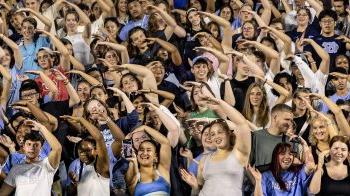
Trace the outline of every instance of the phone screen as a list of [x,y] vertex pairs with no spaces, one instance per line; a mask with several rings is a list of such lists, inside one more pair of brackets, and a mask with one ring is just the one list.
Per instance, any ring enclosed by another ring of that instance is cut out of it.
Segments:
[[123,155],[124,158],[131,158],[132,156],[132,140],[130,139],[126,139],[122,141]]

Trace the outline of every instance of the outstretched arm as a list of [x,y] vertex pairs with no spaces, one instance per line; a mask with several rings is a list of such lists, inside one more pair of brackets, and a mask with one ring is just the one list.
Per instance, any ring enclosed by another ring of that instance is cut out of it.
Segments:
[[0,39],[1,39],[13,50],[15,61],[16,68],[20,70],[22,67],[22,65],[23,59],[19,49],[19,46],[14,42],[6,36],[4,34],[0,34]]
[[108,42],[97,42],[97,45],[96,46],[100,45],[104,45],[109,47],[115,50],[116,50],[121,53],[121,60],[122,60],[121,64],[127,64],[129,61],[129,55],[127,49],[124,45]]
[[52,22],[48,18],[44,16],[40,13],[28,8],[22,8],[16,11],[19,12],[28,12],[37,17],[39,20],[45,24],[44,30],[49,31],[50,31],[52,26]]
[[182,64],[182,59],[178,49],[172,44],[168,42],[158,38],[147,38],[147,40],[153,41],[159,44],[160,46],[171,54],[171,58],[173,63],[178,66]]
[[5,108],[7,104],[10,92],[11,85],[12,81],[12,78],[9,72],[0,64],[0,72],[3,77],[3,82],[2,80],[3,85],[3,89],[0,98],[0,107]]
[[43,125],[35,121],[31,120],[26,120],[25,123],[27,123],[34,128],[31,129],[34,130],[35,130],[40,132],[51,147],[51,151],[48,156],[48,158],[50,165],[54,168],[58,168],[60,161],[61,157],[62,147],[60,143],[54,135]]

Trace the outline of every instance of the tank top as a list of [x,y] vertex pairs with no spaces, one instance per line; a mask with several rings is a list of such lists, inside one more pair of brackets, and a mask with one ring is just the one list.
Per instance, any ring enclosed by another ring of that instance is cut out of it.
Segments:
[[72,35],[68,35],[64,38],[67,38],[72,44],[74,53],[74,57],[85,66],[90,64],[93,62],[92,59],[90,52],[90,47],[85,41],[82,34],[81,33],[77,33],[77,34]]
[[150,196],[154,195],[161,196],[169,196],[170,194],[170,184],[160,175],[159,174],[158,170],[156,170],[158,177],[157,179],[153,181],[148,183],[144,183],[140,181],[140,175],[138,175],[138,182],[135,188],[134,196]]
[[199,194],[201,196],[213,196],[217,195],[224,196],[237,196],[242,195],[242,190],[243,176],[244,168],[238,160],[232,151],[225,160],[219,161],[212,161],[212,157],[215,152],[209,155],[204,162],[203,173],[204,185],[202,189]]
[[109,185],[110,179],[102,176],[95,171],[95,169],[94,165],[84,165],[84,166],[81,173],[81,179],[79,179],[79,181],[77,189],[78,196],[94,196],[98,195],[103,196],[109,196],[110,194],[110,190]]
[[321,180],[321,186],[320,193],[317,195],[322,196],[346,196],[350,195],[350,168],[347,164],[348,176],[341,180],[335,180],[331,178],[328,174],[328,172],[325,165],[323,167],[324,172],[322,177]]

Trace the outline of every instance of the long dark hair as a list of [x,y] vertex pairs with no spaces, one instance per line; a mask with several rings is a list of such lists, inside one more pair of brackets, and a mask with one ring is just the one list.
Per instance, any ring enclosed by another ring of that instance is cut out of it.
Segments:
[[[279,185],[280,189],[284,191],[287,191],[287,189],[286,185],[281,176],[282,170],[279,160],[279,154],[284,153],[288,151],[292,152],[292,148],[291,144],[285,142],[277,144],[273,151],[272,156],[272,160],[269,168],[272,174]],[[290,172],[297,173],[302,167],[302,165],[291,165],[288,169],[288,171],[292,171]]]

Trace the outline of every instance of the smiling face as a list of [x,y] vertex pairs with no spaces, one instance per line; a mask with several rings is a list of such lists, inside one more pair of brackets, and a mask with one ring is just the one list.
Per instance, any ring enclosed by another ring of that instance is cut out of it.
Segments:
[[9,51],[10,50],[4,49],[3,49],[5,54],[0,58],[0,64],[4,66],[4,67],[8,67],[8,68],[10,67],[11,59],[11,55]]
[[22,30],[21,29],[22,22],[24,18],[24,16],[20,13],[17,13],[13,14],[11,18],[12,24],[15,28],[18,31]]
[[27,21],[26,21],[22,23],[21,32],[22,35],[24,40],[32,40],[34,36],[35,30],[35,28],[33,24]]
[[137,159],[140,166],[151,167],[156,163],[158,162],[158,160],[155,146],[150,142],[146,141],[145,141],[141,143],[137,152]]
[[123,77],[121,81],[122,87],[122,89],[121,90],[126,93],[129,93],[134,92],[138,90],[138,85],[137,80],[134,76],[130,75],[127,75]]
[[343,163],[347,158],[349,154],[348,147],[346,144],[340,141],[335,141],[337,142],[334,142],[330,149],[330,156],[332,161],[339,163]]
[[159,117],[159,115],[155,112],[153,111],[152,113],[151,111],[147,113],[146,118],[146,124],[151,125],[151,127],[157,130],[160,130],[162,123],[162,122]]
[[162,81],[164,79],[165,73],[165,69],[163,65],[159,62],[158,62],[153,66],[152,66],[151,70],[154,75],[157,82],[157,83]]
[[95,121],[100,120],[101,116],[100,115],[101,113],[105,115],[109,115],[107,114],[107,110],[99,101],[95,100],[91,100],[86,107],[86,111],[89,115],[89,117],[90,119]]
[[77,28],[79,20],[78,22],[78,18],[77,20],[76,15],[72,13],[68,13],[65,18],[65,24],[67,29],[73,29],[73,30]]
[[310,18],[309,20],[309,16],[306,10],[304,9],[300,9],[297,13],[297,19],[296,17],[297,23],[297,24],[302,26],[307,25],[308,25]]
[[216,123],[212,125],[210,129],[211,139],[214,144],[215,145],[217,149],[228,149],[230,146],[230,141],[229,139],[230,137],[226,130],[224,130],[222,126],[220,124]]
[[327,130],[327,126],[325,122],[321,119],[316,119],[311,125],[311,131],[313,135],[314,138],[318,141],[327,141],[329,138],[329,134]]
[[194,74],[196,82],[197,81],[207,81],[208,79],[208,75],[209,71],[208,64],[204,63],[197,63],[193,65],[191,69],[191,72]]
[[288,78],[282,77],[284,78],[280,78],[279,82],[279,86],[280,85],[284,88],[289,92],[292,92],[293,89],[291,83],[286,79]]
[[284,152],[282,152],[278,154],[278,161],[282,170],[286,170],[292,165],[294,157],[293,153],[291,152],[289,148]]
[[199,14],[197,14],[199,13],[195,11],[191,11],[188,15],[188,18],[189,22],[193,25],[191,26],[196,26],[200,25],[201,19]]
[[117,51],[111,50],[110,50],[106,52],[105,56],[105,60],[111,64],[113,65],[117,65],[119,62],[119,58],[116,52]]
[[256,107],[260,106],[261,103],[263,99],[263,91],[258,87],[254,87],[253,89],[252,87],[251,93],[250,91],[249,98],[250,102],[253,107],[255,106]]
[[105,27],[105,28],[110,35],[114,35],[113,36],[117,34],[119,28],[117,24],[115,22],[111,21],[107,21],[104,27]]
[[203,130],[203,132],[201,136],[201,141],[204,148],[210,150],[215,150],[216,148],[216,147],[213,141],[212,142],[212,138],[210,133],[210,129],[208,126],[207,128]]
[[89,84],[85,82],[82,82],[78,84],[77,91],[79,97],[82,102],[84,102],[90,98],[90,90],[91,88]]
[[96,150],[94,146],[91,142],[86,141],[82,141],[79,146],[78,149],[78,154],[80,161],[81,161],[86,164],[90,164],[95,160],[96,154]]
[[311,103],[310,100],[310,98],[307,93],[303,92],[299,92],[295,98],[293,99],[293,103],[294,103],[296,108],[300,110],[306,110],[307,108],[307,106],[304,100],[300,98],[302,97],[306,99],[309,103]]
[[119,11],[125,13],[127,10],[127,0],[119,0],[118,3],[118,5],[117,6]]

